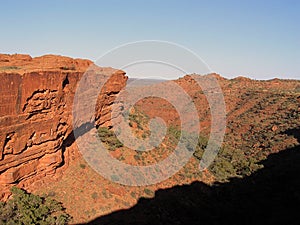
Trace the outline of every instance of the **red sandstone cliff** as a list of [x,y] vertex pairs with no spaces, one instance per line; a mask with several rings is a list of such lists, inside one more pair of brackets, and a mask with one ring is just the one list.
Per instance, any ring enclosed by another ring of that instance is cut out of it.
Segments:
[[[65,163],[64,150],[71,144],[66,142],[72,131],[72,120],[71,115],[74,95],[78,82],[88,67],[93,64],[91,61],[51,55],[33,58],[28,55],[0,55],[0,167],[0,195],[14,183],[23,183],[27,180],[34,181],[46,175],[55,173],[56,169]],[[107,124],[110,117],[110,105],[120,90],[125,86],[127,78],[124,72],[108,68],[104,68],[94,67],[103,75],[107,76],[113,74],[105,85],[105,92],[101,92],[96,108],[100,111],[97,112],[97,124]]]

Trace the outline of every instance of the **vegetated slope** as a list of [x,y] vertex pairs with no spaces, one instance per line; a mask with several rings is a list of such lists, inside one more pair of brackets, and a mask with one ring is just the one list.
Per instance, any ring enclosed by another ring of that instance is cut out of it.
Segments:
[[[199,171],[199,161],[206,146],[210,129],[210,123],[211,119],[209,106],[205,96],[197,84],[188,76],[175,81],[190,95],[198,111],[201,130],[197,148],[194,156],[177,174],[158,184],[145,187],[133,187],[121,185],[105,179],[95,172],[81,159],[74,162],[59,181],[46,186],[39,191],[52,195],[67,207],[67,212],[73,216],[73,223],[83,222],[122,209],[128,209],[136,204],[141,197],[156,199],[156,190],[163,189],[174,194],[172,198],[177,194],[181,196],[176,187],[172,192],[174,186],[188,184],[197,181],[212,185],[218,182],[231,182],[234,177],[240,178],[247,177],[263,168],[261,161],[271,154],[285,150],[290,147],[299,145],[297,138],[299,131],[299,108],[300,104],[299,81],[278,80],[264,81],[255,81],[244,78],[228,80],[213,74],[219,82],[225,97],[227,113],[227,127],[223,146],[213,164],[205,171]],[[166,137],[160,145],[151,151],[143,152],[130,149],[120,143],[110,129],[103,127],[99,127],[99,138],[103,141],[111,155],[120,161],[133,165],[146,166],[162,160],[172,153],[177,143],[181,132],[179,115],[174,107],[164,99],[148,97],[139,101],[129,113],[127,121],[132,130],[132,134],[141,139],[147,139],[150,135],[148,121],[157,116],[163,118],[168,127]],[[204,199],[199,199],[194,202],[192,198],[196,198],[197,187],[194,194],[185,198],[178,197],[175,203],[167,197],[165,205],[157,208],[164,214],[164,207],[173,207],[176,203],[182,209],[186,204],[190,209],[181,213],[186,216],[190,215],[188,210],[197,212],[197,204]],[[153,214],[147,209],[141,212],[141,219],[145,216],[145,224],[152,224],[152,219],[144,214],[160,217],[163,225],[164,216],[154,210]],[[128,218],[123,211],[121,216],[126,224],[134,224],[134,217]],[[174,213],[167,211],[165,213],[175,218],[170,220],[175,223],[179,218],[173,214],[183,215],[178,212]],[[107,216],[107,224],[112,217],[112,224],[118,224],[113,216]],[[219,206],[224,206],[227,192],[223,192],[225,198]],[[278,179],[268,172],[270,177],[265,179]],[[213,211],[215,207],[219,208],[214,204],[209,208]],[[165,91],[172,95],[172,90],[165,89]],[[238,195],[234,198],[237,200],[242,196]],[[203,189],[206,194],[209,187]],[[205,208],[210,203],[204,203]],[[277,198],[284,198],[278,194]],[[195,213],[192,218],[197,217]],[[217,194],[219,189],[215,189]],[[233,193],[235,188],[233,184]]]
[[[296,206],[300,203],[299,193],[300,187],[299,173],[300,133],[300,81],[281,80],[261,81],[255,81],[244,78],[229,80],[216,76],[220,83],[224,94],[227,110],[227,129],[223,146],[214,162],[208,170],[214,175],[215,182],[211,185],[200,182],[195,182],[190,185],[178,186],[156,191],[152,199],[140,199],[136,206],[126,210],[118,211],[94,220],[87,224],[155,224],[268,224],[298,224],[299,216]],[[171,128],[171,137],[175,138],[175,142],[170,142],[171,145],[176,145],[176,139],[180,133],[179,117],[175,110],[162,99],[156,98],[149,98],[139,101],[134,112],[132,127],[136,129],[141,136],[146,131],[142,118],[149,119],[156,116],[161,116],[166,119]],[[191,95],[199,109],[200,122],[203,126],[198,145],[194,157],[200,160],[207,141],[210,125],[206,119],[210,120],[208,104],[198,87],[191,82],[189,76],[177,81]]]
[[[300,126],[300,81],[292,80],[281,80],[277,79],[266,81],[257,81],[239,77],[231,80],[225,79],[216,74],[212,74],[219,82],[223,92],[225,100],[227,112],[227,126],[223,146],[210,170],[214,173],[217,180],[226,180],[228,177],[248,175],[260,167],[256,164],[265,158],[270,154],[295,146],[299,143],[293,136],[289,136],[286,131],[292,129],[298,129]],[[176,81],[193,99],[193,103],[198,109],[201,130],[200,137],[203,146],[196,151],[195,156],[200,159],[210,133],[210,122],[211,118],[209,105],[204,94],[199,86],[193,80],[190,76],[186,76]],[[170,124],[177,127],[180,131],[180,118],[174,107],[165,103],[165,100],[158,98],[146,98],[137,103],[137,109],[152,118],[156,116],[161,116]]]
[[62,225],[67,224],[70,220],[70,216],[63,211],[65,210],[62,205],[62,204],[50,198],[46,197],[36,196],[14,186],[11,190],[14,195],[6,202],[0,202],[0,224],[5,225],[22,224],[20,225],[42,224],[46,225],[49,224]]
[[117,224],[132,225],[150,225],[154,224],[163,225],[193,225],[204,224],[215,225],[222,224],[271,225],[275,224],[278,225],[289,224],[294,225],[299,224],[300,217],[297,206],[300,204],[299,192],[300,188],[300,181],[299,177],[300,167],[300,150],[299,146],[269,155],[267,159],[262,161],[263,169],[256,171],[252,175],[242,178],[231,178],[228,183],[221,183],[210,186],[200,182],[195,182],[190,185],[178,186],[169,189],[159,190],[155,193],[155,197],[151,199],[140,199],[137,205],[129,209],[117,211],[84,224],[119,225]]

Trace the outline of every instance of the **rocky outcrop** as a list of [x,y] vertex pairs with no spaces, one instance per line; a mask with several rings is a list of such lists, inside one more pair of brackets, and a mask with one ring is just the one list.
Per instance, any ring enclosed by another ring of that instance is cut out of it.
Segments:
[[[72,110],[74,94],[79,81],[87,68],[92,65],[91,61],[58,56],[47,56],[32,58],[26,55],[0,55],[0,170],[0,190],[5,190],[12,184],[19,183],[34,177],[35,178],[55,173],[56,169],[65,163],[64,153],[66,142],[72,135]],[[125,86],[127,78],[124,72],[108,68],[101,68],[94,66],[95,70],[101,73],[101,77],[111,75],[105,85],[105,91],[100,93],[99,98],[105,101],[97,101],[97,124],[107,124],[110,117],[110,107],[114,99],[120,90]],[[69,145],[73,143],[66,143]]]

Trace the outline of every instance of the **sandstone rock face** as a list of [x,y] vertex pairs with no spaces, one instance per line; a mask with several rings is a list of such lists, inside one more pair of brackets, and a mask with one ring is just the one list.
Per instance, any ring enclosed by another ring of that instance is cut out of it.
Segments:
[[[0,55],[0,166],[0,192],[4,190],[12,184],[16,184],[34,177],[44,176],[48,174],[54,173],[57,168],[64,164],[64,152],[66,144],[66,140],[72,135],[72,111],[74,94],[79,81],[88,67],[92,65],[92,62],[87,60],[75,60],[67,57],[55,56],[47,56],[32,58],[27,55]],[[96,124],[106,124],[110,118],[110,107],[114,99],[120,90],[125,86],[127,78],[123,71],[119,71],[109,68],[101,68],[94,66],[96,70],[104,76],[112,75],[105,85],[105,91],[101,92],[98,97],[96,117]]]

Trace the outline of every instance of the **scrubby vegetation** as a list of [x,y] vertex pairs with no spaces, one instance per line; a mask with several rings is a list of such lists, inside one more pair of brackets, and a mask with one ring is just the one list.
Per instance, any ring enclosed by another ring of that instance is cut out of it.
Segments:
[[133,110],[129,113],[128,118],[128,122],[130,127],[134,127],[135,128],[134,130],[136,136],[141,137],[144,139],[150,136],[150,132],[148,129],[148,124],[150,119],[147,115],[143,113],[139,110],[137,108],[133,107]]
[[101,141],[106,145],[108,150],[113,151],[118,148],[123,147],[123,145],[116,136],[114,132],[115,131],[113,131],[106,127],[99,127],[98,130],[98,135]]
[[13,195],[11,199],[6,202],[0,202],[0,224],[13,225],[17,224],[20,225],[33,225],[31,224],[40,225],[62,225],[66,224],[70,221],[70,217],[64,210],[63,205],[55,200],[46,197],[42,197],[32,194],[28,193],[25,191],[14,186],[11,190]]
[[[210,166],[209,169],[218,181],[222,182],[227,180],[232,177],[241,177],[249,175],[261,167],[256,159],[246,156],[241,149],[234,149],[229,146],[223,145],[219,151],[217,156],[214,161]],[[208,138],[200,134],[198,137],[198,142],[194,151],[193,156],[200,161],[208,143]],[[172,140],[173,144],[177,144],[182,133],[178,127],[172,126],[168,128],[168,134],[170,139]],[[190,139],[188,134],[185,134],[183,140],[186,145],[187,149],[189,149]]]
[[[262,167],[260,163],[268,155],[286,148],[286,146],[291,147],[295,146],[297,143],[296,139],[284,132],[290,128],[299,127],[299,123],[298,102],[299,94],[293,93],[285,94],[277,92],[261,92],[249,90],[241,95],[239,101],[233,111],[236,112],[240,111],[243,112],[236,116],[237,120],[233,122],[230,120],[228,124],[228,130],[231,130],[225,135],[225,140],[214,161],[208,169],[214,176],[216,181],[223,182],[227,181],[232,177],[241,177],[248,176]],[[161,159],[171,152],[178,143],[181,134],[188,150],[194,151],[190,144],[194,142],[191,139],[195,136],[186,132],[182,133],[181,129],[175,125],[169,125],[164,143],[153,150],[152,153],[148,152],[142,152],[138,151],[134,158],[137,161],[143,161],[142,165],[147,161],[147,157],[151,154],[151,162],[155,162],[155,160]],[[150,131],[148,125],[150,119],[143,111],[138,108],[134,108],[128,116],[128,121],[133,130],[133,133],[138,137],[144,139],[150,136]],[[104,143],[108,144],[110,151],[122,146],[113,133],[106,128],[101,128],[100,132]],[[208,134],[200,134],[198,138],[198,142],[193,156],[200,161],[207,145],[208,139]],[[247,103],[256,100],[256,103],[247,108]],[[276,108],[277,114],[273,113]],[[257,118],[257,114],[262,115]],[[232,116],[229,112],[228,117]],[[161,157],[164,153],[165,156]]]
[[15,66],[2,66],[4,67],[0,67],[0,70],[17,70],[22,68]]
[[70,65],[72,66],[64,66],[59,68],[62,70],[74,70],[72,71],[76,70],[76,69],[75,65]]

